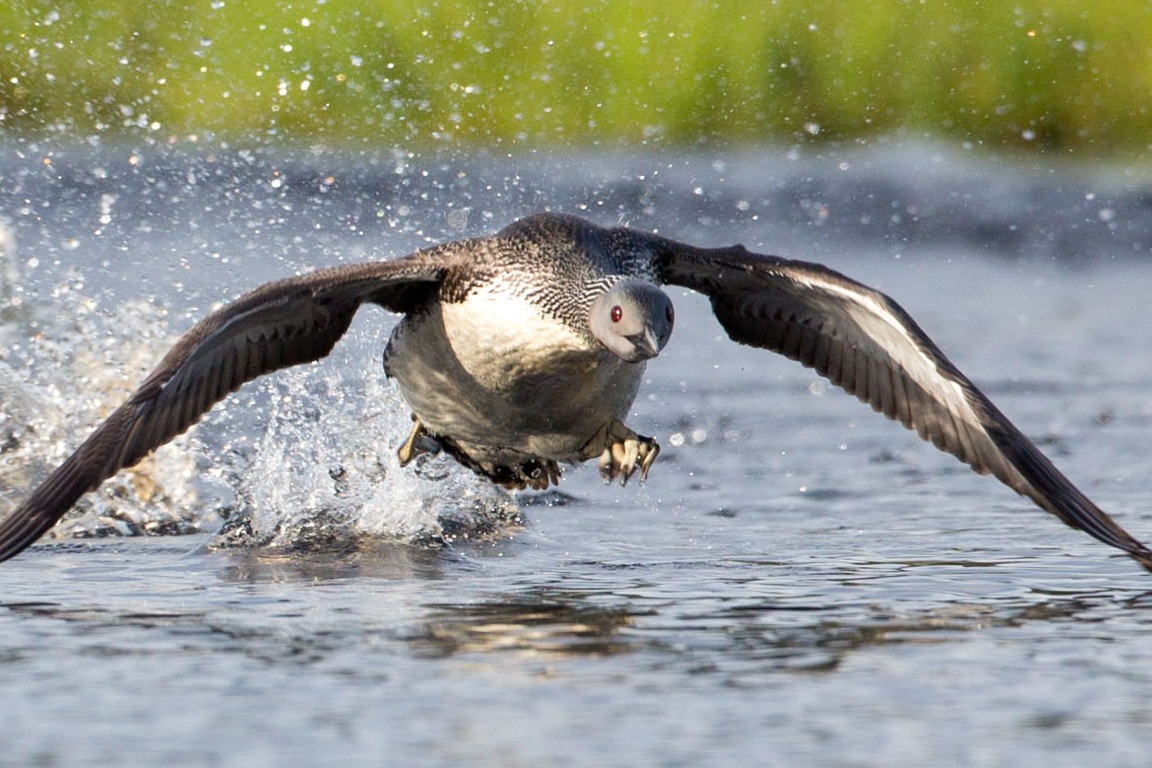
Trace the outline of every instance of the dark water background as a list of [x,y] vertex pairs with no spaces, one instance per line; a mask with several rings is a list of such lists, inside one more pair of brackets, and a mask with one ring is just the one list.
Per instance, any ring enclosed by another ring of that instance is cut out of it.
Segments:
[[[1152,580],[1135,565],[931,448],[793,364],[727,343],[704,302],[677,294],[678,326],[670,348],[653,364],[630,423],[666,446],[646,486],[602,486],[593,468],[569,472],[559,494],[501,497],[452,467],[432,462],[417,477],[386,462],[407,428],[407,413],[381,377],[378,357],[392,319],[366,311],[333,358],[245,390],[148,472],[166,491],[148,501],[122,483],[119,503],[192,535],[53,540],[0,567],[0,765],[606,765],[1145,766],[1152,741]],[[1152,539],[1148,464],[1152,401],[1148,298],[1152,293],[1152,195],[1125,169],[1032,168],[918,147],[790,157],[786,152],[734,157],[553,156],[453,158],[351,157],[322,152],[44,150],[22,145],[0,165],[0,211],[18,246],[4,329],[3,391],[9,505],[27,492],[12,478],[43,471],[30,454],[63,455],[194,317],[259,282],[315,265],[399,255],[429,242],[491,231],[541,208],[581,213],[603,224],[621,222],[707,245],[740,241],[757,250],[827,263],[895,296],[950,355],[1091,496],[1137,534]],[[71,530],[80,534],[148,526],[126,513],[114,520],[117,496],[99,497]],[[222,517],[244,515],[278,547],[211,547]],[[324,548],[309,537],[328,520],[365,535]],[[447,546],[392,542],[386,537],[424,540],[455,520]]]

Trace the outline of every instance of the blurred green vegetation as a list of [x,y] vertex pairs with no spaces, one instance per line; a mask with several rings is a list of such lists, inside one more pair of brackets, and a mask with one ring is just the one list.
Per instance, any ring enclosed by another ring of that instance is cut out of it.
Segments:
[[937,0],[682,0],[502,2],[495,0],[186,0],[180,3],[133,0],[10,1],[0,9],[0,130],[10,135],[59,135],[111,141],[144,137],[173,141],[211,134],[233,142],[302,141],[341,145],[581,146],[794,143],[890,134],[942,137],[993,147],[1024,146],[1078,153],[1145,152],[1152,141],[1152,4],[1144,0],[949,1]]

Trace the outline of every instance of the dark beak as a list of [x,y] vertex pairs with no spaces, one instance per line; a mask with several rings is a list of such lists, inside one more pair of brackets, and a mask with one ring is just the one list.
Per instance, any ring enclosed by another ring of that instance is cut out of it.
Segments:
[[659,340],[655,334],[651,329],[647,329],[642,333],[635,334],[627,337],[630,342],[635,346],[635,353],[628,358],[625,358],[627,362],[634,363],[650,359],[655,357],[659,354],[661,347]]

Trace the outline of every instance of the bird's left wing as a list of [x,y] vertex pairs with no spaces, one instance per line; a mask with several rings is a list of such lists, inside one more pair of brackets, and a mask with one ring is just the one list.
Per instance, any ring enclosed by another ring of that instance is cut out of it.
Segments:
[[369,301],[399,312],[410,310],[434,294],[444,277],[449,251],[424,251],[393,261],[335,267],[267,284],[245,295],[200,321],[181,337],[129,399],[114,412],[0,524],[0,561],[15,556],[53,526],[83,494],[123,468],[130,466],[198,421],[212,406],[250,380],[279,369],[324,358],[347,329],[358,307]]
[[888,297],[821,265],[752,254],[741,247],[710,249],[696,248],[653,236],[662,281],[701,292],[710,298],[714,313],[733,341],[778,352],[812,369],[891,419],[895,419],[982,474],[989,473],[1070,525],[1130,555],[1152,571],[1152,553],[1082,493],[947,358],[901,307]]

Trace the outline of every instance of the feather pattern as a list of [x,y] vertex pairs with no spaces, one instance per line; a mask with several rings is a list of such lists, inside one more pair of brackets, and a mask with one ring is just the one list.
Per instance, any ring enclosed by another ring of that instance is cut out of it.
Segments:
[[811,368],[885,416],[898,421],[944,451],[953,454],[980,474],[990,474],[1071,526],[1131,555],[1142,565],[1152,571],[1152,552],[1128,533],[1078,489],[951,362],[900,306],[884,295],[821,265],[752,254],[742,248],[700,249],[657,238],[663,281],[700,291],[709,297],[716,317],[735,342],[776,351]]
[[205,318],[182,336],[135,392],[102,425],[15,510],[0,524],[0,561],[16,555],[52,527],[80,497],[123,468],[133,464],[195,423],[216,403],[248,381],[275,370],[325,357],[348,327],[357,309],[368,300],[400,312],[415,309],[414,300],[435,290],[445,269],[443,254],[424,252],[396,261],[338,267],[268,284]]

